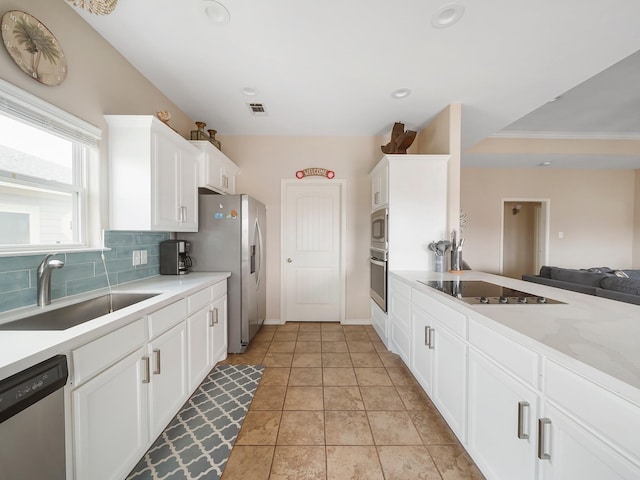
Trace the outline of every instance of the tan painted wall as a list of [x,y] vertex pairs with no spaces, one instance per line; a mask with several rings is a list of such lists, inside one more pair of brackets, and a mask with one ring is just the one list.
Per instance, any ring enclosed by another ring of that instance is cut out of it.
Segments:
[[635,184],[634,219],[633,255],[632,267],[636,269],[640,269],[640,170],[635,170]]
[[[0,48],[0,78],[71,113],[103,130],[103,139],[100,143],[100,172],[95,181],[99,184],[100,196],[92,199],[90,219],[92,232],[99,232],[100,228],[107,228],[108,217],[107,148],[107,129],[103,114],[154,114],[159,110],[168,110],[172,115],[171,125],[186,136],[193,127],[192,121],[133,67],[77,14],[67,2],[60,0],[0,0],[0,16],[10,10],[26,11],[40,20],[57,38],[67,58],[69,73],[63,84],[53,87],[41,84],[23,73],[13,61],[4,48]],[[92,185],[95,191],[98,185]]]
[[[626,268],[632,267],[632,249],[634,226],[634,203],[638,202],[634,192],[635,177],[632,171],[624,170],[493,169],[462,169],[461,180],[461,205],[468,215],[468,226],[464,235],[466,239],[464,258],[473,269],[498,273],[500,245],[502,199],[550,199],[550,220],[549,265],[577,268],[603,266]],[[564,239],[557,238],[559,231],[564,233]]]
[[250,194],[267,205],[267,320],[280,320],[281,243],[281,179],[295,179],[295,171],[309,167],[320,167],[335,171],[337,179],[346,179],[346,273],[346,320],[370,319],[369,274],[370,184],[368,174],[382,156],[379,137],[278,137],[256,136],[221,136],[222,150],[242,169],[237,178],[237,192]]

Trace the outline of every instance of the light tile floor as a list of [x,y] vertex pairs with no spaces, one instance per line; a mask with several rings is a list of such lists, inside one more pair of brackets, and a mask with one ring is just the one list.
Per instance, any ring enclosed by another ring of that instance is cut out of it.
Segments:
[[431,402],[398,356],[388,352],[371,326],[345,326],[335,323],[288,323],[281,326],[263,326],[243,355],[230,355],[224,363],[239,364],[263,364],[266,368],[225,469],[222,480],[414,480],[479,480],[483,477]]

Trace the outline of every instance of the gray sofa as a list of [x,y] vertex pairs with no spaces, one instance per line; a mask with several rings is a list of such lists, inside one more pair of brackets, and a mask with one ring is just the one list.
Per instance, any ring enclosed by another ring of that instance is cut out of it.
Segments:
[[523,280],[596,296],[640,305],[640,270],[615,270],[608,267],[595,267],[587,269],[571,269],[549,266],[543,266],[538,275],[522,275]]

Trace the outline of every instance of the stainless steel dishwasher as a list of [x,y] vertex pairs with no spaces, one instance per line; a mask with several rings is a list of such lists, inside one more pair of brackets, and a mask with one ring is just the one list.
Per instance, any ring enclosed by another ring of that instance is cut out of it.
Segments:
[[63,355],[58,355],[0,381],[0,479],[23,480],[65,480],[65,433],[63,388],[67,381],[68,375],[67,358]]

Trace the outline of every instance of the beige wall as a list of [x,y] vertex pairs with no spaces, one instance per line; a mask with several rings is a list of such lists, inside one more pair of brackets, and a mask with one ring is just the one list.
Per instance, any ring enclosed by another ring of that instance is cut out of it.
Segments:
[[220,136],[223,151],[240,167],[241,171],[237,178],[237,193],[248,193],[267,205],[267,320],[280,321],[281,245],[280,241],[281,215],[281,179],[295,179],[295,171],[309,167],[326,168],[335,172],[336,178],[346,180],[346,295],[346,320],[365,320],[370,318],[369,275],[369,248],[370,186],[368,173],[382,156],[380,138],[372,137],[281,137],[259,136]]
[[635,170],[635,184],[634,219],[633,253],[633,258],[632,267],[637,269],[640,268],[640,170]]
[[[0,78],[71,113],[103,130],[103,139],[100,143],[100,158],[99,175],[95,175],[95,183],[99,184],[100,196],[95,197],[90,205],[92,229],[96,234],[101,228],[108,228],[108,199],[106,134],[107,129],[103,114],[154,114],[159,110],[169,110],[172,115],[171,125],[186,137],[192,128],[193,122],[135,69],[79,16],[66,1],[58,0],[0,0],[0,16],[11,9],[25,11],[39,19],[57,38],[67,58],[69,73],[63,84],[53,87],[41,84],[23,73],[13,61],[4,48],[0,48]],[[97,190],[97,185],[92,185],[93,190]]]
[[[623,170],[567,170],[545,169],[489,169],[470,168],[461,170],[461,206],[468,216],[468,225],[465,233],[466,241],[464,258],[473,269],[498,273],[500,260],[501,212],[503,199],[550,199],[549,265],[577,268],[603,266],[626,268],[632,266],[632,248],[634,228],[634,203],[638,202],[634,192],[635,175],[633,171]],[[563,232],[564,238],[558,239],[559,232]]]

